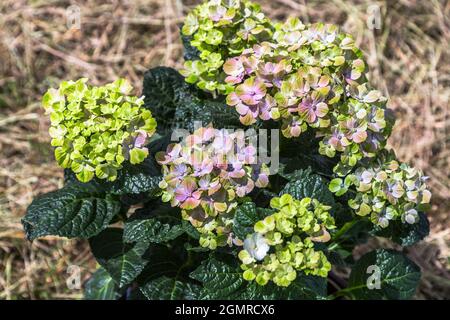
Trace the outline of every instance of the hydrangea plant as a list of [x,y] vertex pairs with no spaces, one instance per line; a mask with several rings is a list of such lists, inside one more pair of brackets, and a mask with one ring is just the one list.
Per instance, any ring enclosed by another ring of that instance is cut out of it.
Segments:
[[[51,120],[50,134],[57,162],[65,169],[64,188],[35,198],[22,221],[28,238],[32,240],[47,235],[87,239],[100,267],[84,286],[87,299],[334,299],[408,299],[413,296],[420,278],[420,269],[401,252],[382,248],[367,253],[356,261],[352,254],[354,248],[372,237],[383,237],[404,247],[411,246],[429,234],[429,226],[426,214],[431,196],[422,173],[397,159],[385,146],[393,126],[393,119],[385,98],[368,84],[363,56],[351,37],[332,25],[303,23],[295,17],[279,24],[266,18],[257,4],[243,0],[210,0],[196,7],[187,17],[181,31],[185,46],[186,65],[181,72],[160,66],[145,73],[142,98],[130,96],[131,86],[123,79],[102,87],[90,87],[85,79],[63,82],[58,90],[52,89],[42,99]],[[245,129],[281,130],[279,147],[271,149],[279,155],[279,169],[272,172]],[[379,266],[380,288],[373,291],[367,286],[372,266]],[[335,272],[336,268],[349,270],[350,276],[344,279]],[[177,129],[187,129],[181,140],[172,138]]]

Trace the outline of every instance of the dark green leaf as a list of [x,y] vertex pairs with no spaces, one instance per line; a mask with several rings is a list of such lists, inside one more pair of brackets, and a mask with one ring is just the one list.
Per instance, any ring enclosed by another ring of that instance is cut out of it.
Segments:
[[204,93],[189,85],[185,82],[183,76],[173,69],[162,67],[157,67],[146,72],[144,77],[143,94],[145,97],[145,104],[146,108],[150,109],[158,123],[158,132],[165,133],[171,133],[173,129],[178,128],[188,129],[192,132],[195,126],[195,122],[201,122],[204,126],[211,123],[217,128],[229,127],[231,128],[242,127],[238,119],[238,114],[233,109],[229,107],[222,101],[213,100]]
[[184,91],[188,90],[188,84],[185,82],[183,77],[174,69],[165,67],[157,67],[146,72],[144,76],[143,90],[143,94],[145,97],[145,107],[151,111],[158,124],[157,128],[158,132],[166,132],[173,128],[176,108],[180,102],[178,99],[177,90]]
[[224,102],[214,101],[203,99],[191,95],[187,95],[181,98],[182,102],[176,110],[175,119],[176,122],[180,128],[184,128],[192,132],[194,131],[197,122],[203,126],[206,126],[212,124],[214,128],[219,128],[217,129],[225,128],[229,129],[234,128],[241,128],[242,124],[240,123],[238,115],[236,111],[225,104]]
[[200,291],[200,286],[193,284],[179,281],[174,278],[170,278],[165,276],[163,276],[150,281],[146,284],[140,288],[143,294],[150,300],[194,300],[197,298]]
[[126,221],[124,228],[124,242],[149,242],[160,243],[169,241],[176,238],[186,231],[181,222],[181,214],[178,208],[172,208],[165,204],[156,207],[152,210],[147,209],[139,209]]
[[85,284],[84,293],[84,298],[88,300],[116,300],[121,297],[118,286],[108,273],[104,268],[100,267],[91,277]]
[[204,260],[196,270],[192,272],[190,276],[203,284],[203,288],[199,298],[211,300],[218,299],[234,299],[238,298],[246,284],[242,276],[242,272],[236,267],[231,266],[224,262],[218,260],[213,257]]
[[159,189],[158,185],[162,178],[159,173],[146,172],[146,171],[142,165],[135,166],[131,166],[130,164],[129,168],[119,171],[119,176],[116,182],[111,186],[110,192],[114,194],[137,194],[147,192],[155,194]]
[[[401,253],[391,250],[380,249],[368,253],[359,259],[353,268],[350,276],[348,288],[342,292],[356,299],[410,299],[414,295],[421,276],[419,267]],[[375,288],[369,289],[368,284],[374,284],[377,277],[377,269],[369,270],[370,265],[371,266],[379,269],[379,289]]]
[[191,45],[192,37],[188,36],[182,35],[182,41],[184,48],[184,59],[185,61],[192,60],[199,60],[200,52],[196,47],[194,47]]
[[320,138],[315,138],[315,130],[308,130],[307,132],[303,133],[297,138],[286,138],[282,136],[280,138],[280,158],[283,165],[283,173],[291,173],[297,170],[306,170],[310,167],[314,173],[325,176],[329,176],[333,175],[333,168],[339,160],[339,158],[330,158],[318,153]]
[[182,225],[184,230],[189,236],[190,237],[197,240],[200,239],[200,234],[196,228],[188,221],[184,220],[182,220]]
[[38,237],[49,235],[54,235],[71,238],[88,238],[94,236],[107,227],[112,219],[120,210],[120,202],[114,199],[111,195],[105,194],[89,184],[80,184],[76,183],[67,185],[63,189],[48,193],[35,199],[29,207],[25,216],[22,220],[28,239],[32,240]]
[[198,263],[194,255],[186,251],[185,246],[185,238],[179,238],[172,241],[166,245],[152,244],[149,248],[144,257],[149,261],[144,270],[136,280],[136,282],[140,287],[144,287],[148,283],[153,280],[165,276],[172,278],[176,278],[176,280],[181,281],[181,278],[188,278],[189,273],[193,270],[194,266]]
[[140,242],[133,244],[129,244],[123,243],[123,230],[118,228],[109,228],[89,240],[92,252],[100,265],[104,267],[121,288],[133,281],[144,269],[148,262],[143,256],[150,244],[145,242]]
[[332,193],[328,190],[328,184],[318,175],[311,173],[311,170],[297,170],[289,174],[284,175],[286,179],[290,180],[283,189],[280,193],[280,195],[287,193],[291,194],[295,198],[299,200],[306,197],[314,198],[327,205],[334,206],[335,204],[334,198]]

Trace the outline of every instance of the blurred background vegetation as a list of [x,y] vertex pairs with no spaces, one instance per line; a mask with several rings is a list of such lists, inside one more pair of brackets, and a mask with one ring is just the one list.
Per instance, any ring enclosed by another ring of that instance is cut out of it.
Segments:
[[[62,171],[55,164],[47,132],[49,123],[40,105],[40,98],[49,86],[55,86],[62,80],[88,77],[93,84],[103,84],[119,77],[126,77],[135,85],[135,94],[140,94],[143,74],[148,68],[162,65],[180,68],[182,64],[182,46],[179,38],[178,27],[184,16],[199,0],[88,0],[68,1],[50,0],[1,0],[0,5],[0,299],[69,299],[82,297],[82,290],[68,290],[66,283],[68,265],[77,265],[81,267],[82,280],[86,280],[95,268],[95,262],[91,256],[86,242],[49,238],[31,243],[25,240],[20,220],[33,197],[62,186]],[[433,206],[430,216],[432,232],[424,241],[405,251],[423,269],[423,277],[416,299],[450,299],[450,162],[449,136],[450,56],[450,2],[445,0],[348,0],[258,0],[270,18],[282,20],[291,15],[300,17],[304,23],[320,21],[337,24],[354,36],[359,46],[363,49],[370,68],[370,82],[390,98],[390,107],[396,111],[397,121],[390,145],[395,148],[400,159],[421,168],[429,176],[433,194]],[[81,29],[69,28],[66,9],[72,5],[78,6],[81,14]],[[377,240],[367,245],[393,246]],[[368,25],[380,21],[379,29],[371,29]]]

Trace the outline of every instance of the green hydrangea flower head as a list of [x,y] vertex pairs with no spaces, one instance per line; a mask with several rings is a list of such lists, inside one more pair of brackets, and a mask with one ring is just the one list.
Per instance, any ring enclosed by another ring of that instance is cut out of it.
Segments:
[[87,182],[95,177],[114,181],[117,177],[117,173],[122,167],[123,163],[127,161],[134,165],[142,162],[148,155],[148,150],[144,146],[147,138],[154,134],[156,127],[156,122],[149,110],[143,108],[143,97],[139,98],[129,95],[133,87],[124,79],[120,79],[112,83],[99,87],[91,86],[87,84],[88,79],[84,78],[76,81],[63,81],[58,89],[50,89],[43,97],[43,106],[50,115],[51,125],[49,133],[52,139],[50,144],[55,147],[55,157],[59,165],[65,168],[70,168],[81,182]]
[[329,189],[338,196],[345,194],[352,186],[357,192],[348,202],[349,206],[354,209],[357,215],[364,216],[369,216],[371,221],[382,228],[386,228],[392,220],[400,220],[404,223],[409,224],[416,224],[419,220],[419,213],[428,210],[431,197],[431,193],[428,189],[426,183],[428,177],[424,176],[422,172],[404,163],[400,163],[396,158],[393,152],[384,150],[379,155],[377,159],[367,164],[358,166],[353,172],[344,178],[335,178],[330,182]]
[[239,252],[238,256],[242,262],[243,276],[246,280],[251,281],[255,280],[260,286],[272,281],[277,285],[285,287],[295,280],[298,272],[325,277],[331,269],[331,265],[323,252],[314,250],[314,242],[327,242],[330,238],[328,230],[335,228],[335,222],[329,211],[331,207],[324,205],[315,199],[307,198],[300,200],[295,199],[290,194],[286,194],[272,199],[270,205],[276,212],[257,222],[254,227],[255,232],[247,237],[244,242],[244,248]]

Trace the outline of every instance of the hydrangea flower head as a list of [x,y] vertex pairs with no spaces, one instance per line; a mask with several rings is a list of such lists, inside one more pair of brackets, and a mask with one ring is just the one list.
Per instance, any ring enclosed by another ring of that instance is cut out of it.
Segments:
[[287,286],[296,279],[298,272],[326,277],[331,267],[323,252],[314,250],[314,242],[327,242],[330,238],[328,230],[335,228],[333,218],[328,211],[330,207],[322,204],[315,199],[307,198],[297,200],[287,193],[280,197],[276,197],[271,200],[270,205],[276,212],[257,222],[254,227],[255,233],[249,235],[244,242],[244,246],[238,255],[242,263],[243,275],[245,279],[251,281],[255,280],[260,286],[272,281],[279,286]]
[[357,214],[363,216],[369,216],[373,223],[384,228],[388,226],[390,220],[401,220],[406,223],[413,224],[419,221],[418,217],[418,213],[427,209],[431,196],[426,184],[427,177],[417,170],[404,163],[397,162],[394,153],[384,150],[375,161],[373,161],[366,165],[357,167],[354,172],[346,176],[344,180],[340,178],[336,178],[331,181],[329,188],[334,193],[339,196],[347,192],[349,188],[354,187],[358,192],[355,197],[349,200],[350,207],[354,209]]
[[260,6],[247,0],[215,0],[204,2],[189,13],[182,28],[182,34],[189,39],[190,45],[196,48],[199,52],[198,59],[186,61],[185,68],[182,72],[188,82],[196,85],[201,89],[225,94],[229,92],[231,87],[224,81],[227,76],[225,72],[229,75],[226,81],[231,82],[238,80],[240,65],[232,66],[232,61],[224,65],[228,58],[238,55],[258,42],[270,39],[273,31],[273,27],[261,11]]
[[87,85],[87,79],[81,79],[77,81],[62,82],[58,89],[50,89],[43,97],[43,106],[50,115],[51,123],[49,133],[52,138],[51,144],[55,147],[55,157],[58,163],[64,168],[70,168],[81,182],[88,182],[95,176],[101,179],[115,180],[117,176],[117,171],[121,169],[124,162],[128,161],[132,164],[140,164],[148,155],[148,150],[145,146],[147,140],[155,132],[156,123],[150,111],[143,108],[143,98],[128,95],[132,89],[131,85],[125,80],[121,79],[101,87],[95,87]]
[[264,165],[257,162],[256,153],[256,148],[248,143],[243,131],[230,132],[211,128],[200,128],[184,139],[181,143],[170,145],[166,152],[157,153],[157,162],[162,165],[164,180],[159,184],[163,191],[162,197],[163,201],[170,201],[171,205],[180,207],[184,218],[192,223],[200,232],[202,236],[200,243],[204,246],[213,249],[218,246],[223,246],[231,243],[235,240],[231,233],[232,221],[238,198],[243,198],[256,188],[265,188],[268,184],[269,169]]

